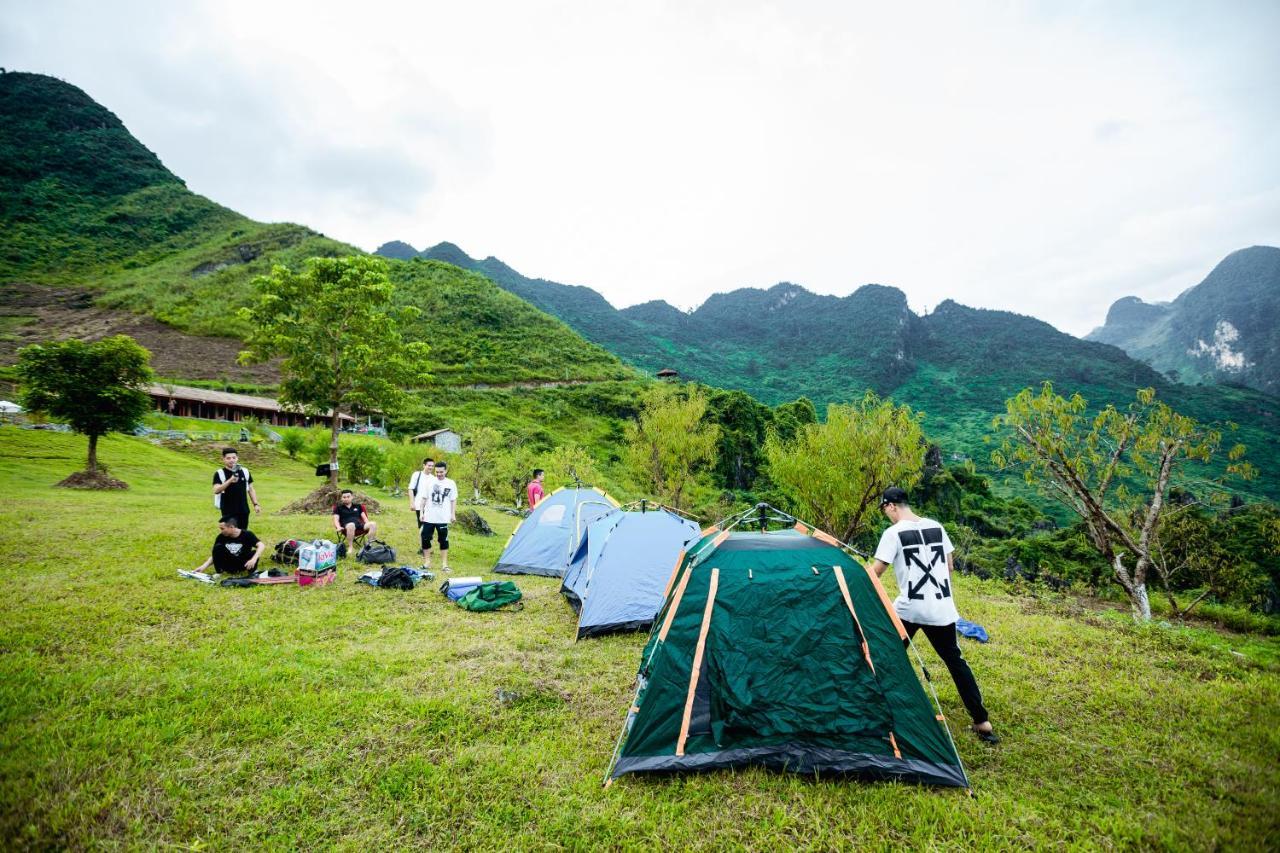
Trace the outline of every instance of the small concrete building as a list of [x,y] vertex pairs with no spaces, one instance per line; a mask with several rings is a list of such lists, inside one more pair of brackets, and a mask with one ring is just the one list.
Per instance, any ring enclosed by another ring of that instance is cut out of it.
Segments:
[[443,428],[425,432],[413,437],[410,441],[416,443],[429,443],[446,452],[453,453],[461,453],[461,435],[447,428]]

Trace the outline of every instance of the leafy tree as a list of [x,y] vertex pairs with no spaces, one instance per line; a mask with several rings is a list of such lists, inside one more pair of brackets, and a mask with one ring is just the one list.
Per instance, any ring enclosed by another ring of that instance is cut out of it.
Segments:
[[866,532],[875,516],[880,493],[891,484],[909,489],[920,480],[925,445],[919,418],[907,405],[897,406],[870,391],[854,405],[830,405],[826,422],[800,424],[793,441],[787,442],[772,431],[765,448],[773,481],[792,499],[796,513],[849,542]]
[[697,471],[714,462],[716,445],[719,438],[719,426],[703,422],[707,409],[707,396],[693,385],[680,392],[664,384],[647,389],[642,399],[642,407],[637,419],[626,426],[626,457],[631,468],[659,499],[682,510],[686,487]]
[[526,488],[531,478],[532,471],[537,463],[538,455],[528,443],[521,441],[514,441],[500,458],[498,468],[498,477],[512,499],[512,506],[519,508],[524,501]]
[[[1211,595],[1226,599],[1236,574],[1249,575],[1247,565],[1233,560],[1224,543],[1218,539],[1210,519],[1192,505],[1168,511],[1160,521],[1153,539],[1151,563],[1161,581],[1173,615],[1177,617],[1185,616],[1203,600]],[[1180,606],[1174,594],[1175,588],[1193,579],[1203,581],[1204,587],[1198,596],[1184,607]]]
[[794,401],[778,405],[774,411],[774,425],[780,439],[784,441],[790,441],[801,426],[805,424],[813,424],[818,422],[816,409],[812,401],[808,397],[802,396]]
[[341,446],[339,452],[340,463],[349,483],[369,483],[375,481],[383,469],[385,462],[385,453],[379,445],[373,442],[364,440],[345,441]]
[[422,446],[406,443],[397,443],[385,451],[381,476],[381,481],[392,490],[393,494],[400,494],[403,486],[407,484],[413,473],[421,468],[421,460],[426,454]]
[[716,453],[717,462],[715,472],[720,485],[728,489],[748,489],[752,487],[764,464],[763,447],[773,415],[771,410],[742,391],[734,390],[712,390],[708,398],[708,418],[713,419],[720,427]]
[[579,444],[571,443],[554,448],[541,465],[545,471],[544,479],[547,493],[579,481],[585,484],[597,483],[600,477],[595,461],[587,450]]
[[97,444],[100,437],[111,432],[131,430],[151,407],[151,399],[145,387],[152,379],[148,351],[127,335],[118,335],[91,343],[75,340],[33,345],[19,349],[16,371],[24,390],[23,405],[30,410],[43,412],[68,423],[72,429],[88,438],[86,473],[98,474]]
[[[998,467],[1020,469],[1028,483],[1058,501],[1083,520],[1092,545],[1112,568],[1115,578],[1128,596],[1136,618],[1149,621],[1151,613],[1147,589],[1147,572],[1153,568],[1154,547],[1169,491],[1189,461],[1209,462],[1220,450],[1223,433],[1180,414],[1156,399],[1154,389],[1142,389],[1125,411],[1109,405],[1092,418],[1087,412],[1087,401],[1078,393],[1067,399],[1055,393],[1047,381],[1038,394],[1028,388],[1006,401],[1006,412],[992,421],[1001,444],[991,457]],[[1256,473],[1243,459],[1244,446],[1237,444],[1227,452],[1226,474],[1250,478]]]
[[290,428],[285,428],[280,431],[281,438],[280,445],[281,449],[285,451],[290,458],[296,458],[298,453],[302,451],[306,445],[307,437],[305,431],[295,427]]
[[[405,341],[400,329],[417,315],[417,308],[393,305],[394,288],[388,278],[386,262],[366,255],[341,258],[312,258],[301,275],[279,265],[253,282],[258,298],[253,307],[241,309],[241,316],[251,328],[241,360],[247,364],[282,356],[281,401],[331,418],[329,464],[338,463],[338,437],[341,414],[357,408],[368,410],[393,408],[405,398],[401,387],[427,380],[427,344]],[[329,488],[337,487],[338,472],[330,473]]]
[[475,500],[479,500],[483,491],[488,491],[496,486],[499,480],[499,464],[503,449],[509,441],[501,432],[491,427],[482,426],[470,431],[466,444],[466,454],[469,458],[469,480]]

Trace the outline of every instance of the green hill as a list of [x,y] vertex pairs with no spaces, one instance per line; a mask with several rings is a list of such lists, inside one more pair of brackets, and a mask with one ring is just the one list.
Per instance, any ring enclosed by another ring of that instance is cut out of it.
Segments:
[[1006,399],[1020,389],[1050,380],[1061,393],[1079,392],[1096,405],[1130,403],[1137,388],[1155,387],[1163,400],[1204,422],[1236,422],[1240,430],[1232,439],[1242,441],[1264,476],[1239,488],[1245,493],[1280,498],[1280,479],[1265,474],[1280,469],[1280,436],[1274,426],[1280,416],[1280,400],[1246,388],[1186,385],[1173,380],[1114,346],[1072,337],[1039,320],[1008,312],[969,308],[948,299],[927,315],[915,315],[901,290],[881,285],[864,285],[845,297],[814,294],[795,284],[781,283],[768,289],[746,288],[711,296],[699,309],[685,313],[660,300],[617,310],[593,290],[524,277],[494,257],[477,262],[452,243],[442,243],[421,253],[484,273],[496,283],[558,317],[589,338],[647,372],[673,367],[685,378],[722,388],[739,389],[772,406],[804,394],[819,404],[853,400],[869,388],[927,413],[925,429],[949,454],[985,462],[989,452],[981,439]]
[[1091,332],[1087,339],[1113,344],[1164,373],[1185,382],[1215,382],[1242,385],[1275,395],[1280,394],[1280,248],[1256,246],[1235,252],[1220,262],[1202,282],[1182,293],[1170,303],[1148,304],[1135,297],[1125,297],[1113,303],[1103,326]]
[[[107,110],[72,85],[44,75],[12,72],[0,75],[0,283],[17,281],[91,287],[101,306],[150,315],[179,330],[196,335],[239,336],[245,331],[235,311],[251,299],[251,279],[279,263],[299,269],[309,257],[351,254],[359,251],[298,224],[256,222],[191,192]],[[414,332],[435,346],[433,370],[437,383],[454,384],[583,381],[628,378],[634,373],[601,347],[588,343],[561,322],[501,290],[485,278],[438,262],[389,262],[400,298],[424,311]]]

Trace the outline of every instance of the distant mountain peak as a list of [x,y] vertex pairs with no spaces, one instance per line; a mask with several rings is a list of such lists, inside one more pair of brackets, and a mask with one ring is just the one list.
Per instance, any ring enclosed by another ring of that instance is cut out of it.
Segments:
[[1225,381],[1246,385],[1273,394],[1280,392],[1280,249],[1268,246],[1252,246],[1227,254],[1202,281],[1167,303],[1148,303],[1134,296],[1126,296],[1112,303],[1104,325],[1092,331],[1085,339],[1114,345],[1165,374],[1186,382]]
[[374,254],[384,257],[400,260],[408,260],[417,256],[418,252],[412,245],[398,240],[395,240],[384,243],[375,250]]
[[420,252],[419,256],[424,258],[442,261],[461,267],[469,269],[476,265],[476,261],[458,246],[451,242],[443,241]]

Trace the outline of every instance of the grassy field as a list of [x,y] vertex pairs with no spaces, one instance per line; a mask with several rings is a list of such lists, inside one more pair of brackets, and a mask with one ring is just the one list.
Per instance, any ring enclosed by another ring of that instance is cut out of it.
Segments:
[[[1280,640],[1191,629],[1133,628],[1123,617],[1084,609],[1068,601],[1016,597],[966,578],[957,579],[962,614],[988,627],[991,644],[965,646],[1004,742],[992,749],[957,731],[958,747],[978,793],[974,800],[957,791],[788,776],[751,770],[657,779],[625,778],[606,790],[600,785],[629,699],[642,635],[573,643],[574,619],[550,579],[518,578],[528,603],[520,612],[469,615],[426,586],[407,594],[358,586],[350,563],[327,588],[221,589],[178,579],[174,569],[200,564],[216,530],[207,484],[216,459],[171,451],[131,437],[105,439],[100,457],[132,487],[128,492],[81,494],[51,487],[83,463],[83,438],[3,427],[0,431],[0,483],[9,497],[0,511],[0,555],[6,589],[0,609],[0,845],[8,849],[114,847],[386,849],[391,847],[752,849],[915,848],[1273,848],[1280,828]],[[252,526],[266,540],[324,532],[328,520],[271,514],[315,485],[308,467],[276,457],[253,465],[267,511]],[[486,540],[455,533],[454,572],[487,574],[514,519],[487,514],[499,535]],[[378,520],[404,556],[412,546],[411,518],[396,498]],[[937,689],[948,718],[962,721],[963,710],[945,673]]]

